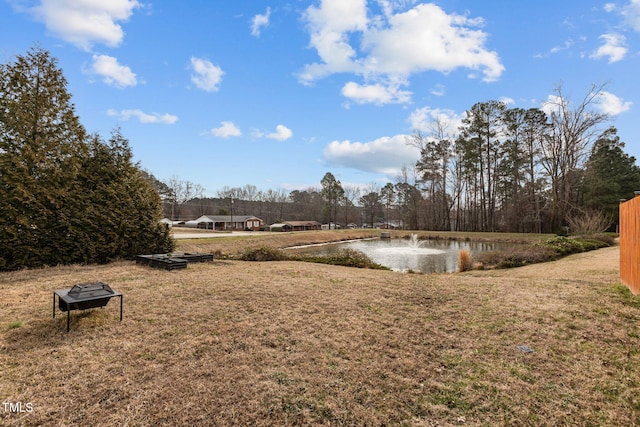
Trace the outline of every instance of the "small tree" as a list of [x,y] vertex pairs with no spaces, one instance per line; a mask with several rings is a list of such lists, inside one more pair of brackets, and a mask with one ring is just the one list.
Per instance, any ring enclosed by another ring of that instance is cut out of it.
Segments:
[[571,233],[577,235],[590,235],[605,232],[611,225],[611,218],[606,216],[602,211],[592,210],[587,209],[573,214],[572,216],[568,218],[567,222]]
[[375,191],[371,191],[363,196],[358,200],[363,209],[364,219],[365,225],[373,226],[377,219],[381,216],[382,212],[382,204],[380,198],[380,194]]
[[385,213],[386,223],[387,227],[390,227],[390,216],[389,211],[396,201],[396,192],[394,187],[392,183],[387,183],[381,190],[380,194],[383,203],[385,207]]
[[327,172],[321,181],[322,190],[321,191],[321,197],[326,201],[327,215],[329,220],[329,224],[336,221],[339,201],[343,199],[344,195],[344,190],[341,185],[340,181],[336,180],[333,174]]

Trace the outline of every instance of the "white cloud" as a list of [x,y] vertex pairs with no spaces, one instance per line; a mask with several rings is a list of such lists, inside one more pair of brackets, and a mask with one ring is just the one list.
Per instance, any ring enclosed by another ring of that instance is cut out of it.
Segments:
[[416,3],[418,0],[376,0],[376,1],[382,10],[385,16],[388,17],[392,15],[394,11],[404,9]]
[[363,32],[367,29],[367,15],[366,0],[354,0],[350,1],[336,0],[322,0],[320,7],[311,6],[305,11],[304,18],[308,24],[311,39],[310,44],[317,52],[323,62],[305,66],[305,70],[299,76],[303,83],[310,83],[315,80],[337,72],[353,72],[358,68],[354,60],[356,52],[349,43],[349,33],[358,31]]
[[410,101],[411,97],[411,92],[401,90],[397,87],[385,86],[381,84],[363,85],[353,82],[347,82],[342,89],[342,95],[360,104],[368,103],[372,103],[380,105],[391,103],[406,103]]
[[126,22],[133,13],[134,9],[143,6],[136,0],[111,0],[107,1],[91,0],[40,0],[38,5],[31,8],[30,12],[40,21],[44,23],[46,27],[54,36],[73,44],[84,50],[89,51],[96,42],[111,47],[117,47],[122,41],[125,34],[118,22]]
[[403,166],[415,164],[420,155],[419,150],[415,147],[407,144],[407,135],[397,135],[392,137],[384,137],[368,142],[333,141],[324,148],[323,155],[325,160],[332,165],[341,166],[374,173],[383,173],[390,177],[395,177],[399,175]]
[[290,129],[283,125],[277,125],[276,127],[276,131],[272,133],[267,134],[266,137],[272,139],[274,139],[280,141],[284,141],[292,137],[293,133]]
[[432,108],[428,107],[423,107],[418,109],[417,109],[411,113],[408,120],[410,122],[412,130],[416,130],[429,134],[433,129],[434,123],[438,121],[447,127],[446,132],[451,134],[455,134],[458,128],[462,123],[462,119],[466,116],[463,114],[458,114],[454,111],[449,109]]
[[603,10],[604,10],[609,13],[614,11],[617,9],[617,5],[614,3],[607,3],[603,6]]
[[122,120],[128,120],[133,117],[137,118],[141,124],[173,124],[178,121],[178,117],[167,113],[163,114],[152,112],[154,113],[146,113],[138,109],[118,111],[111,109],[106,112],[110,116],[118,117]]
[[93,55],[91,69],[88,71],[92,74],[99,75],[106,84],[120,88],[137,85],[137,81],[136,74],[127,66],[120,65],[115,57],[104,55]]
[[[366,83],[360,87],[390,86],[406,83],[411,74],[434,70],[445,74],[462,67],[481,72],[485,81],[496,81],[505,69],[496,53],[485,48],[487,34],[479,29],[483,24],[482,20],[454,14],[449,15],[435,4],[420,4],[403,13],[395,13],[396,8],[415,2],[401,0],[391,1],[377,0],[384,12],[384,16],[368,16],[367,0],[355,0],[347,2],[340,0],[322,0],[319,7],[311,6],[307,9],[304,16],[310,36],[310,46],[317,51],[320,62],[307,64],[298,76],[302,83],[308,84],[335,73],[349,73],[362,76]],[[372,102],[379,102],[381,97],[371,97]]]
[[363,47],[369,54],[365,61],[367,69],[390,74],[407,75],[411,73],[432,70],[448,73],[460,67],[483,71],[485,81],[493,81],[498,79],[504,70],[496,53],[487,51],[484,47],[487,36],[483,31],[476,29],[484,24],[481,19],[472,19],[459,15],[448,15],[441,8],[434,4],[421,4],[407,12],[398,14],[391,17],[387,28],[373,28],[364,35]]
[[506,105],[508,106],[511,105],[515,105],[515,103],[516,103],[514,99],[509,97],[504,96],[500,98],[500,102],[502,102]]
[[191,75],[191,81],[200,89],[209,92],[218,91],[221,80],[224,73],[221,68],[211,63],[208,59],[192,57],[191,60],[191,66],[194,73]]
[[640,31],[640,0],[631,0],[628,4],[624,6],[621,12],[627,24],[632,27],[636,31]]
[[[602,113],[614,116],[630,110],[633,102],[625,101],[612,93],[605,91],[600,91],[594,101],[593,106]],[[558,113],[563,106],[563,101],[565,108],[569,106],[569,101],[556,95],[549,95],[546,101],[542,105],[542,109],[546,114]]]
[[559,46],[555,46],[550,49],[549,53],[554,54],[564,50],[568,50],[570,48],[574,45],[574,41],[570,39],[565,41],[563,45]]
[[599,37],[602,40],[604,40],[604,44],[591,54],[589,58],[598,59],[608,57],[608,62],[613,63],[622,60],[625,56],[628,50],[626,46],[626,38],[622,35],[614,33],[604,34]]
[[560,112],[562,108],[568,106],[567,100],[557,95],[552,94],[547,96],[547,100],[542,103],[541,108],[547,115],[556,114]]
[[269,24],[271,10],[268,6],[265,15],[258,14],[253,17],[252,22],[252,27],[251,34],[259,38],[262,27],[268,26]]
[[208,133],[215,136],[224,138],[240,136],[243,135],[241,131],[233,122],[229,121],[222,121],[220,127],[211,129]]
[[623,112],[629,111],[633,103],[629,101],[624,101],[617,96],[608,92],[604,91],[599,93],[599,98],[597,104],[598,109],[603,113],[615,116]]
[[444,96],[446,92],[446,89],[444,85],[440,84],[436,84],[431,90],[430,93],[435,96]]

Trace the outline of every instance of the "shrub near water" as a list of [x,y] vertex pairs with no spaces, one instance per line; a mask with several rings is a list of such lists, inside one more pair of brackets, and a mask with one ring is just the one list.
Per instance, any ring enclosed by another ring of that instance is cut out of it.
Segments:
[[613,237],[603,234],[584,237],[571,237],[557,236],[544,242],[532,245],[518,245],[509,249],[508,251],[493,251],[480,254],[479,261],[483,267],[494,268],[513,268],[543,262],[552,261],[568,255],[594,250],[610,246],[613,244]]
[[389,269],[374,262],[364,253],[360,251],[352,249],[343,249],[336,254],[328,257],[329,263],[333,265],[338,265],[362,268]]
[[239,258],[244,261],[281,261],[290,260],[310,262],[361,268],[382,269],[389,269],[372,261],[367,255],[360,251],[352,249],[344,249],[335,254],[324,256],[290,256],[283,250],[267,246],[247,249]]
[[458,268],[460,272],[468,271],[472,269],[473,265],[472,261],[472,257],[471,253],[467,250],[462,248],[459,252],[458,259]]
[[290,258],[280,249],[275,248],[268,246],[262,246],[260,247],[247,249],[240,257],[241,260],[246,261],[284,261]]
[[588,251],[598,249],[609,245],[602,241],[595,238],[573,238],[558,236],[548,240],[542,244],[554,250],[559,256],[563,256]]
[[374,262],[364,253],[358,250],[346,248],[339,251],[338,253],[324,256],[304,256],[295,259],[302,261],[351,267],[387,270],[390,269]]
[[550,261],[558,257],[553,249],[540,245],[520,245],[515,247],[510,248],[508,252],[492,251],[486,252],[479,255],[478,259],[483,267],[508,268],[512,268],[532,264]]

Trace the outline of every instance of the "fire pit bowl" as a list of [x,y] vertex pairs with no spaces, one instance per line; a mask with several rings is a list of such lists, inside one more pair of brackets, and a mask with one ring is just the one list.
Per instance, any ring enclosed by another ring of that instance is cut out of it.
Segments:
[[53,317],[55,320],[56,296],[58,297],[58,307],[60,311],[67,312],[67,332],[69,331],[70,319],[70,312],[73,310],[82,310],[96,308],[104,308],[112,297],[120,297],[120,321],[122,321],[122,313],[123,297],[121,293],[115,291],[107,284],[103,282],[95,282],[76,285],[69,289],[53,290]]

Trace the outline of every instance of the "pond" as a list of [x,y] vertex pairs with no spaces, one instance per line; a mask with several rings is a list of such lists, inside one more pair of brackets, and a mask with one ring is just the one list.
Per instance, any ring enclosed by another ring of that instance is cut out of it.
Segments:
[[370,239],[328,244],[292,248],[288,249],[298,254],[319,255],[328,255],[346,248],[358,250],[366,254],[372,261],[396,271],[405,272],[409,271],[429,273],[455,272],[458,268],[458,254],[461,249],[465,249],[471,252],[474,256],[482,252],[503,249],[506,244],[494,243],[458,241],[432,240],[419,240],[415,234],[409,239]]

